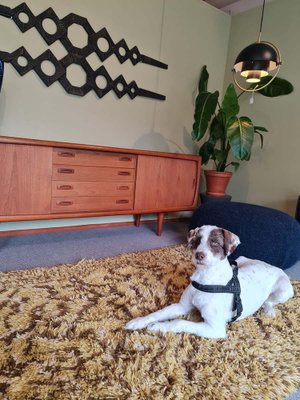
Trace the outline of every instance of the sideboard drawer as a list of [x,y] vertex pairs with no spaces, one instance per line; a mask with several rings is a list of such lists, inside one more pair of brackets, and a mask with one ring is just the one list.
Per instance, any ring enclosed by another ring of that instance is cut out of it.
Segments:
[[57,165],[57,164],[53,166],[52,180],[57,181],[74,181],[97,182],[109,182],[113,181],[128,182],[134,182],[135,178],[135,170],[133,169],[118,168],[102,167],[98,167],[66,165]]
[[136,168],[136,156],[128,154],[114,153],[94,151],[86,151],[73,149],[55,148],[53,150],[53,164],[75,165],[88,166],[111,167],[132,168]]
[[96,196],[94,197],[56,197],[52,198],[52,205],[51,209],[52,213],[77,212],[109,211],[122,210],[129,210],[133,208],[133,197],[129,196],[115,197],[104,197]]
[[87,196],[85,197],[94,196],[133,196],[134,190],[134,182],[127,182],[123,183],[117,182],[87,182],[65,181],[52,181],[52,197],[71,196]]

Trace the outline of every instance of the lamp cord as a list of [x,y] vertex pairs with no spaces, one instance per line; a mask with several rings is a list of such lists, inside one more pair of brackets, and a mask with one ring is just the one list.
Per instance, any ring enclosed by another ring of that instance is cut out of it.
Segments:
[[265,0],[263,0],[263,4],[261,17],[260,26],[258,40],[256,41],[260,42],[261,40],[261,36],[263,21],[264,16]]

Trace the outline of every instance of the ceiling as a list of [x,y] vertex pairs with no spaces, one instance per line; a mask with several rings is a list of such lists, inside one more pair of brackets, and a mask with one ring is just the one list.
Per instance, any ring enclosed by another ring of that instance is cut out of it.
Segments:
[[[263,3],[263,0],[202,0],[209,4],[230,14],[233,15],[243,12],[256,7],[262,7]],[[266,4],[267,3],[273,0],[266,0]]]

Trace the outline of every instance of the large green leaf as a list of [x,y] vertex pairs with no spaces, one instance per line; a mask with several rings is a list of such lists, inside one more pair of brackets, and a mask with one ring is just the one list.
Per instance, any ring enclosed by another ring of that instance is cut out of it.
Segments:
[[216,142],[216,140],[226,138],[226,131],[224,125],[223,126],[222,116],[219,112],[218,115],[214,117],[211,123],[210,128],[210,137],[214,139]]
[[213,93],[207,92],[203,92],[199,93],[196,99],[195,109],[194,120],[192,135],[193,140],[199,141],[203,137],[207,130],[210,121],[216,109],[219,93],[218,91]]
[[254,126],[254,132],[258,134],[260,136],[261,148],[262,149],[264,144],[264,140],[263,135],[261,132],[267,132],[269,131],[265,128],[260,126]]
[[[276,97],[290,94],[294,89],[292,84],[288,81],[284,79],[277,77],[275,77],[273,81],[264,88],[256,92],[268,97]],[[272,76],[266,76],[261,79],[260,85],[264,85],[268,83],[272,78]],[[251,87],[253,86],[252,84]]]
[[268,132],[268,130],[264,127],[258,126],[254,126],[255,132],[259,131],[264,132]]
[[198,87],[198,92],[200,93],[205,91],[205,92],[207,91],[207,87],[209,76],[206,65],[205,67],[204,65],[203,68],[201,70],[199,82]]
[[221,149],[216,149],[215,148],[214,153],[216,159],[219,163],[223,163],[226,162],[227,158],[228,152],[226,149],[220,150]]
[[228,164],[229,165],[227,166],[232,165],[234,168],[235,173],[238,169],[240,165],[240,163],[236,162],[231,162]]
[[221,110],[224,115],[225,119],[226,117],[226,123],[232,117],[237,115],[239,112],[239,105],[237,95],[233,84],[232,83],[227,87],[221,107]]
[[261,148],[262,150],[264,143],[264,138],[262,134],[260,132],[256,131],[254,132],[258,134],[260,138]]
[[215,143],[208,141],[201,146],[199,150],[199,154],[202,158],[202,164],[207,164],[207,162],[211,159],[213,154],[214,154],[214,149]]
[[233,123],[227,128],[227,137],[229,141],[233,155],[238,160],[248,160],[250,159],[252,144],[253,146],[254,131],[254,127],[252,121],[247,117],[237,117]]

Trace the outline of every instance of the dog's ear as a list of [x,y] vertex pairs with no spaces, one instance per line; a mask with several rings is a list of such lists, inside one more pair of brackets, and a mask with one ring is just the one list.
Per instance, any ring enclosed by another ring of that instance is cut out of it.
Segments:
[[188,235],[187,236],[187,244],[188,248],[194,248],[197,240],[197,233],[199,229],[200,228],[196,228],[194,229],[189,231]]
[[227,256],[233,252],[241,242],[240,241],[239,237],[233,233],[225,229],[222,229],[223,234],[224,238],[224,251],[226,256]]

